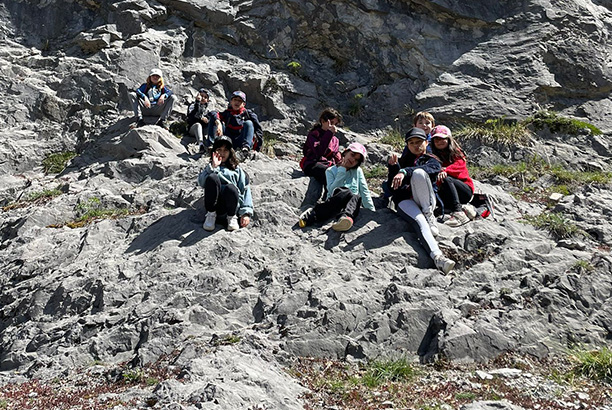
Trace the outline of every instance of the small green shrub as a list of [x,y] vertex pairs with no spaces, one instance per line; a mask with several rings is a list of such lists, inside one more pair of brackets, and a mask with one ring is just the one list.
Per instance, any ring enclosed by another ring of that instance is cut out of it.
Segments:
[[474,393],[470,392],[459,392],[455,394],[455,399],[460,400],[473,400],[478,396]]
[[585,376],[594,380],[608,383],[612,382],[612,350],[607,347],[604,347],[599,350],[573,349],[570,353],[570,360],[575,363],[573,370],[574,374]]
[[0,399],[0,409],[7,409],[8,407],[8,401],[4,399]]
[[457,139],[473,139],[479,141],[484,144],[499,144],[511,146],[524,146],[530,143],[532,135],[531,131],[521,122],[509,122],[503,118],[489,119],[482,123],[471,123],[463,124],[454,134]]
[[406,358],[402,357],[403,358],[370,362],[367,366],[365,374],[361,377],[361,383],[369,387],[375,387],[383,383],[393,381],[408,381],[414,378],[416,373]]
[[386,166],[381,164],[376,164],[376,165],[370,168],[365,169],[364,174],[366,178],[366,179],[377,178],[387,178],[388,174],[388,170]]
[[122,373],[122,378],[124,383],[127,384],[137,384],[143,381],[144,376],[144,372],[140,369],[132,369],[134,370],[129,370]]
[[574,264],[571,269],[572,270],[578,272],[590,272],[594,270],[595,268],[590,262],[583,260],[579,260],[574,263]]
[[180,139],[182,138],[189,133],[188,124],[187,122],[182,120],[177,120],[179,121],[173,121],[169,126],[169,131],[176,137]]
[[354,95],[349,105],[348,113],[353,116],[358,116],[363,110],[362,104],[361,100],[365,97],[362,93],[357,93],[359,94]]
[[236,344],[240,342],[241,338],[237,335],[227,335],[223,337],[216,339],[213,343],[214,346],[222,346]]
[[274,152],[274,147],[280,143],[280,141],[274,136],[270,133],[266,131],[264,131],[263,138],[263,145],[261,151],[261,152],[265,154],[269,157],[272,158],[276,157],[275,150]]
[[393,129],[387,134],[380,138],[378,142],[392,146],[395,151],[401,152],[405,144],[405,140],[403,136],[399,130]]
[[536,130],[540,130],[547,126],[551,133],[558,133],[574,135],[578,135],[585,129],[589,129],[592,135],[601,135],[603,132],[593,125],[582,121],[561,116],[554,112],[543,110],[537,113],[533,116],[524,121],[525,125],[532,125]]
[[132,214],[142,213],[145,211],[141,209],[135,212],[130,212],[130,210],[125,208],[102,208],[100,199],[95,197],[89,199],[87,202],[78,204],[75,212],[82,214],[74,220],[59,224],[55,224],[48,226],[50,227],[59,228],[57,227],[67,226],[71,228],[78,228],[89,224],[96,220],[105,219],[110,219],[122,217]]
[[65,168],[67,163],[76,156],[76,152],[69,151],[67,152],[62,152],[54,153],[49,155],[44,159],[42,163],[45,173],[50,174],[48,173],[54,174],[62,172]]
[[584,232],[576,225],[559,213],[549,212],[544,212],[536,216],[526,216],[525,220],[537,228],[546,230],[553,235],[556,239],[560,239],[572,237],[578,234],[584,234]]
[[32,202],[36,201],[40,199],[49,199],[53,198],[62,194],[61,190],[55,189],[51,189],[53,190],[46,190],[29,193],[31,194],[28,197],[27,201]]
[[289,71],[295,75],[297,75],[301,69],[302,67],[302,66],[299,62],[295,61],[292,61],[287,64],[287,69],[288,67]]

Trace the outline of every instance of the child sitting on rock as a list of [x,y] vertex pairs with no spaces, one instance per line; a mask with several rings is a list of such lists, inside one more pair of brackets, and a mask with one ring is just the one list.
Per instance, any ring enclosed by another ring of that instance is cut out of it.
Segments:
[[337,221],[332,225],[332,230],[343,232],[348,230],[352,227],[362,205],[367,209],[374,211],[374,207],[364,174],[360,166],[367,156],[366,148],[361,144],[354,142],[343,152],[340,163],[330,167],[325,171],[327,187],[327,199],[321,203],[303,213],[300,217],[299,226],[303,228],[316,222],[322,222],[339,214]]
[[251,149],[260,150],[263,143],[263,131],[256,114],[252,111],[245,108],[246,104],[246,94],[241,91],[234,91],[231,96],[228,108],[224,111],[216,114],[215,126],[217,126],[216,133],[217,136],[224,135],[228,136],[232,141],[240,160],[243,161],[249,157]]
[[[413,127],[423,130],[427,138],[427,142],[429,143],[431,136],[431,132],[435,125],[435,120],[432,114],[425,111],[421,111],[416,114],[413,118]],[[388,206],[389,199],[392,195],[388,182],[382,182],[382,207],[385,208]],[[401,157],[410,156],[410,152],[407,145],[405,146],[402,152]],[[432,152],[430,147],[428,144],[427,148],[427,152]]]
[[166,121],[172,110],[175,101],[175,97],[170,89],[166,86],[160,69],[155,68],[150,71],[145,83],[140,86],[135,92],[129,92],[129,98],[135,115],[136,127],[147,125],[142,116],[154,116],[159,118],[154,124],[167,129]]
[[435,120],[432,114],[425,111],[421,111],[416,114],[413,119],[413,127],[419,128],[423,130],[427,136],[427,141],[429,142],[431,138],[431,133],[435,125]]
[[207,213],[203,228],[208,231],[214,230],[217,219],[225,217],[227,221],[227,231],[237,230],[241,227],[245,227],[249,224],[253,210],[252,199],[248,176],[240,167],[230,138],[222,135],[213,142],[210,162],[198,177],[198,184],[204,188],[205,192],[204,202]]
[[466,157],[459,145],[452,136],[450,129],[442,125],[437,125],[432,132],[432,140],[433,142],[432,153],[442,160],[442,168],[437,177],[438,192],[445,208],[449,210],[451,217],[446,223],[449,227],[458,227],[470,221],[463,209],[462,204],[466,204],[471,200],[474,189],[474,184],[469,175],[466,162]]
[[[204,152],[212,143],[212,139],[207,137],[213,133],[210,130],[214,124],[215,114],[208,111],[209,95],[205,88],[201,88],[196,96],[195,101],[188,106],[187,115],[187,121],[190,135],[195,136],[200,152]],[[204,138],[204,132],[205,128],[207,136],[206,141]]]
[[399,214],[410,223],[417,234],[419,241],[429,252],[437,268],[446,274],[454,268],[455,262],[445,257],[441,251],[435,238],[438,234],[438,230],[433,212],[436,204],[435,194],[432,186],[441,168],[440,161],[427,151],[428,142],[426,133],[422,129],[414,127],[405,135],[406,148],[403,155],[398,159],[396,154],[392,154],[388,161],[388,182],[396,208]]
[[340,163],[341,157],[339,150],[339,141],[336,135],[336,126],[342,122],[342,116],[338,111],[332,108],[327,108],[321,112],[318,121],[309,132],[303,147],[303,156],[300,165],[305,175],[312,177],[323,186],[326,187],[326,180],[325,171],[331,166]]

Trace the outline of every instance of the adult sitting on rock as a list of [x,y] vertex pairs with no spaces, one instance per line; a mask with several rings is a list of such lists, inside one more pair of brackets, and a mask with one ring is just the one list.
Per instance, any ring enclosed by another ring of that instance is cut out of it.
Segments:
[[159,117],[154,124],[167,129],[166,120],[171,112],[175,101],[175,97],[170,89],[165,84],[162,75],[162,71],[154,67],[150,72],[145,82],[134,92],[130,92],[129,96],[134,112],[136,127],[140,127],[146,125],[143,117],[148,116]]
[[[199,146],[199,151],[204,152],[213,143],[214,127],[215,114],[208,111],[209,95],[207,91],[203,88],[201,88],[196,96],[195,102],[191,103],[188,107],[187,114],[187,121],[189,129],[189,134],[196,137],[196,140]],[[207,138],[204,140],[204,129],[207,129]]]

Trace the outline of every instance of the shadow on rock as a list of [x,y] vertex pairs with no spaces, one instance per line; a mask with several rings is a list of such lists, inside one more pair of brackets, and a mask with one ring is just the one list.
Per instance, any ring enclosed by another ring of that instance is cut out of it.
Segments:
[[[187,209],[176,214],[165,216],[157,220],[143,231],[130,245],[125,253],[132,253],[141,254],[153,250],[163,243],[170,240],[182,240],[180,246],[187,246],[192,245],[209,234],[200,227],[204,219],[197,210]],[[182,239],[185,233],[195,231],[185,239]]]

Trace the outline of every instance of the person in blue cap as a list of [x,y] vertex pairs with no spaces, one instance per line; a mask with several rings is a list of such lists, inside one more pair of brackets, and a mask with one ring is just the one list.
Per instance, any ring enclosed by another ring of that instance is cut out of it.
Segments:
[[239,159],[243,161],[248,158],[252,149],[260,150],[263,143],[263,131],[257,116],[252,110],[246,109],[246,104],[247,98],[245,93],[241,91],[234,91],[231,95],[228,108],[224,111],[217,114],[215,119],[216,131],[216,136],[225,135],[230,137],[237,152]]

